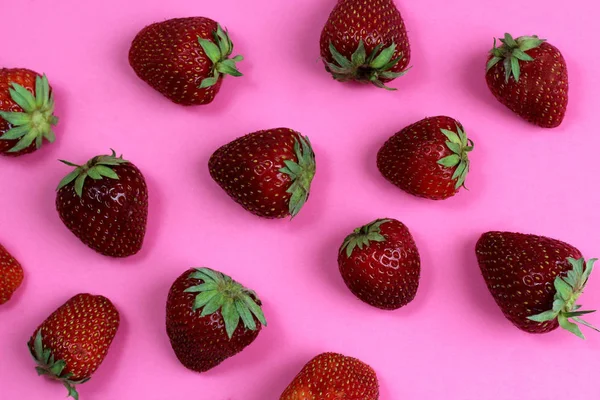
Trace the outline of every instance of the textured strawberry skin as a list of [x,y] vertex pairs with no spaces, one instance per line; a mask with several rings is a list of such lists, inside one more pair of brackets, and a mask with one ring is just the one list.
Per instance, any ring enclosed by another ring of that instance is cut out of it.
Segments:
[[565,276],[572,267],[566,259],[570,257],[577,259],[582,258],[580,251],[567,243],[542,236],[504,232],[488,232],[483,234],[476,244],[477,259],[484,279],[493,297],[507,319],[520,329],[530,333],[546,333],[558,328],[557,320],[540,323],[529,320],[527,317],[551,310],[555,293],[554,282],[557,276]]
[[[505,72],[503,63],[499,63],[487,72],[486,79],[489,89],[498,100],[514,112],[528,121],[541,127],[550,128],[558,127],[564,119],[568,103],[568,74],[566,62],[560,51],[551,44],[544,42],[538,47],[525,52],[535,60],[527,62],[520,62],[521,74],[518,82],[511,77],[507,83],[505,79]],[[489,55],[488,62],[493,57]]]
[[104,178],[100,180],[86,179],[82,197],[77,196],[73,185],[69,185],[62,188],[57,192],[56,207],[62,221],[82,242],[99,253],[110,257],[126,257],[138,253],[142,247],[146,229],[148,210],[148,193],[145,180],[140,170],[131,163],[111,167],[118,176],[118,180]]
[[217,23],[209,18],[199,17],[188,17],[169,20],[152,24],[140,31],[134,39],[130,48],[129,59],[130,64],[137,75],[155,89],[175,103],[183,105],[201,105],[211,103],[219,91],[223,78],[218,79],[217,83],[209,88],[199,89],[200,83],[211,75],[212,63],[198,42],[198,38],[214,41],[213,34],[217,29]]
[[12,257],[4,247],[0,243],[0,305],[8,302],[14,293],[20,286],[24,278],[24,272],[19,262]]
[[186,368],[198,372],[205,372],[217,366],[227,359],[239,353],[256,339],[262,328],[260,322],[255,318],[257,329],[252,331],[239,324],[230,340],[227,335],[222,315],[220,310],[206,316],[201,317],[201,310],[193,311],[196,294],[185,292],[185,290],[202,282],[189,277],[196,269],[190,269],[181,275],[173,284],[168,295],[166,310],[166,329],[173,349],[178,359]]

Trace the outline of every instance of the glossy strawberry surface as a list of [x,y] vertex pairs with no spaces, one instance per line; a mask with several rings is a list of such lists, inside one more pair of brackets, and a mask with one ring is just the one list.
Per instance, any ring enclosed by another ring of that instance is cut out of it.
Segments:
[[24,277],[24,272],[19,262],[13,258],[9,252],[0,244],[0,305],[1,305],[9,301],[15,292],[21,285]]

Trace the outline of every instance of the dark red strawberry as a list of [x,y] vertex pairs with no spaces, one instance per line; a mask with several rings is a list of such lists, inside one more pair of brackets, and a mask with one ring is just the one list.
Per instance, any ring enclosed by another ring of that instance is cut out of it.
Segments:
[[78,393],[75,386],[87,382],[104,360],[118,329],[120,321],[119,313],[110,300],[102,296],[96,296],[89,294],[78,294],[69,300],[46,319],[34,332],[28,343],[29,350],[37,364],[36,369],[39,375],[45,375],[51,378],[62,382],[69,392],[69,396],[78,399]]
[[467,137],[461,124],[452,118],[444,116],[439,116],[424,119],[405,128],[390,138],[379,151],[377,157],[377,166],[384,177],[393,184],[403,190],[415,196],[438,200],[446,199],[456,194],[460,188],[464,186],[466,177],[470,168],[468,153],[473,150],[473,142]]
[[370,366],[355,358],[349,357],[335,353],[323,353],[308,362],[281,395],[280,400],[379,400],[379,383],[375,372]]
[[166,309],[166,328],[173,349],[180,362],[187,368],[197,372],[205,372],[215,367],[243,350],[255,340],[263,327],[267,325],[261,306],[261,302],[255,292],[242,286],[230,277],[219,272],[206,268],[186,270],[174,283],[169,292]]
[[336,80],[343,81],[355,81],[363,83],[371,83],[379,87],[394,90],[385,86],[385,83],[405,74],[410,60],[410,47],[405,26],[400,13],[392,0],[339,0],[331,14],[322,32],[320,40],[321,55],[326,67]]
[[565,59],[557,48],[536,36],[525,36],[514,39],[508,32],[501,41],[503,45],[496,47],[496,41],[488,59],[486,77],[487,84],[491,91],[498,100],[514,112],[528,121],[541,127],[552,128],[559,126],[564,118],[568,102],[568,75]]
[[308,138],[288,128],[278,128],[251,133],[237,139],[219,148],[209,159],[209,170],[212,178],[226,191],[228,195],[250,212],[258,216],[268,218],[283,218],[289,215],[295,217],[309,197],[311,183],[316,170],[315,157]]
[[129,54],[129,61],[137,76],[175,103],[185,105],[199,105],[211,103],[221,87],[222,79],[225,75],[242,76],[236,67],[236,62],[243,60],[242,56],[230,57],[233,51],[233,45],[227,33],[212,19],[201,17],[171,19],[150,25],[139,32],[133,41]]
[[387,310],[393,310],[405,306],[414,299],[419,285],[420,271],[420,257],[415,242],[407,227],[399,221],[392,219],[378,219],[362,227],[355,229],[353,233],[345,239],[338,253],[338,263],[340,272],[344,281],[353,294],[363,301],[375,307]]
[[148,193],[145,180],[140,170],[130,162],[118,156],[112,150],[112,155],[102,155],[94,157],[85,164],[80,166],[66,161],[60,161],[76,168],[62,180],[57,189],[56,207],[62,221],[82,242],[103,255],[114,257],[127,257],[138,253],[142,247],[146,229],[148,210]]
[[33,152],[41,147],[44,139],[52,143],[56,139],[52,127],[58,123],[58,118],[54,114],[54,102],[52,90],[45,75],[41,76],[35,72],[27,69],[12,69],[0,68],[0,155],[11,156],[19,156]]
[[567,243],[541,236],[504,232],[487,232],[481,236],[476,245],[477,258],[485,281],[492,295],[506,317],[518,328],[530,333],[546,333],[556,329],[559,325],[583,339],[583,335],[575,322],[597,330],[579,317],[593,311],[581,311],[576,302],[583,291],[596,259],[591,259],[586,263],[579,250]]
[[19,262],[12,257],[4,247],[0,243],[0,305],[8,302],[14,293],[21,285],[24,277],[24,272]]

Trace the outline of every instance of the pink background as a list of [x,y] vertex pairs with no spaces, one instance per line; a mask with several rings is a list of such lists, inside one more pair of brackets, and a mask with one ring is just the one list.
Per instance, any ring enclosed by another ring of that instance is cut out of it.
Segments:
[[[37,378],[25,344],[36,326],[71,295],[86,291],[110,297],[121,311],[123,323],[104,365],[80,391],[82,400],[133,399],[274,400],[310,357],[327,350],[358,357],[374,367],[380,378],[382,399],[552,400],[569,396],[570,400],[600,398],[600,383],[590,375],[600,368],[600,336],[586,329],[587,342],[560,331],[538,337],[517,331],[500,313],[480,278],[473,245],[483,231],[504,229],[549,235],[577,245],[587,257],[599,256],[598,156],[600,140],[597,120],[600,85],[595,37],[599,7],[590,0],[566,3],[560,0],[507,0],[497,4],[475,0],[397,1],[407,25],[413,51],[412,72],[393,83],[397,92],[337,83],[327,75],[319,61],[318,38],[335,0],[223,0],[2,1],[1,66],[25,66],[47,74],[55,90],[58,116],[57,143],[34,155],[15,160],[0,158],[0,239],[26,269],[26,282],[12,302],[0,309],[0,399],[63,399],[67,393],[61,385]],[[224,271],[261,294],[269,324],[250,348],[208,373],[199,375],[181,367],[171,350],[164,325],[166,295],[173,280],[190,266],[207,266]],[[54,208],[54,188],[69,169],[55,160],[62,158],[81,163],[111,147],[125,154],[147,177],[151,197],[148,233],[142,254],[123,261],[106,258],[85,247],[62,225]],[[319,161],[310,200],[295,221],[261,221],[230,200],[209,177],[207,162],[212,150],[244,133],[277,126],[292,127],[311,137]],[[227,78],[214,104],[188,109],[168,102],[136,77],[126,61],[130,41],[143,26],[162,19],[197,15],[209,16],[229,28],[237,51],[247,58],[240,65],[244,78]],[[460,120],[475,143],[468,191],[444,202],[435,202],[413,198],[385,182],[375,167],[375,152],[389,136],[417,119],[444,113]],[[483,69],[492,38],[507,31],[517,35],[538,33],[563,51],[569,65],[571,87],[569,111],[562,127],[549,131],[527,124],[495,101],[485,85]],[[396,312],[379,311],[358,301],[345,287],[337,271],[336,252],[350,230],[380,216],[401,219],[412,231],[422,256],[422,283],[414,303]],[[595,273],[582,300],[588,308],[600,308],[600,274]],[[600,314],[588,319],[600,325]]]

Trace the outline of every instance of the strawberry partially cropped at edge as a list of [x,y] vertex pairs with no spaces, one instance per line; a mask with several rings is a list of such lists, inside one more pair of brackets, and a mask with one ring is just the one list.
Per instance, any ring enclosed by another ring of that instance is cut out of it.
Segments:
[[514,39],[508,32],[501,41],[502,45],[497,48],[494,40],[494,47],[490,52],[487,65],[486,80],[489,88],[495,97],[503,104],[526,120],[541,127],[548,128],[558,127],[562,122],[566,112],[568,101],[568,75],[566,62],[560,51],[554,46],[535,36],[525,36]]
[[230,57],[233,51],[233,44],[227,32],[216,22],[208,18],[200,17],[190,17],[188,18],[177,18],[149,25],[139,32],[132,42],[129,54],[129,62],[137,76],[175,103],[185,105],[201,105],[211,103],[219,91],[224,75],[242,76],[235,63],[243,60],[242,56]]
[[396,91],[384,84],[405,74],[410,60],[410,47],[404,22],[393,0],[339,0],[323,29],[320,40],[321,56],[326,68],[337,81],[354,81],[373,84],[378,87]]
[[62,221],[82,242],[99,253],[113,257],[126,257],[136,254],[141,250],[146,231],[148,211],[148,194],[146,182],[140,170],[130,162],[116,155],[113,149],[112,155],[102,155],[94,157],[82,166],[65,161],[60,162],[76,168],[62,180],[57,188],[56,207]]
[[483,234],[476,244],[477,259],[484,279],[493,297],[507,319],[520,329],[530,333],[546,333],[554,330],[559,326],[580,337],[584,338],[576,323],[598,330],[579,317],[594,311],[582,311],[576,303],[583,291],[593,268],[595,259],[586,261],[575,247],[558,240],[536,235],[506,232],[488,232]]
[[11,156],[19,156],[33,152],[41,148],[44,139],[51,143],[55,141],[55,135],[52,128],[59,120],[54,114],[54,102],[52,90],[45,75],[41,76],[35,72],[27,69],[11,69],[1,68],[0,73],[0,155]]
[[76,295],[70,299],[47,318],[34,332],[28,343],[29,350],[37,364],[36,369],[39,375],[44,375],[63,383],[68,390],[70,396],[77,400],[79,396],[75,386],[87,382],[104,360],[119,327],[120,321],[119,313],[110,300],[102,296],[96,296],[87,293]]
[[12,296],[22,283],[24,276],[24,272],[19,262],[0,244],[0,306],[10,300]]

